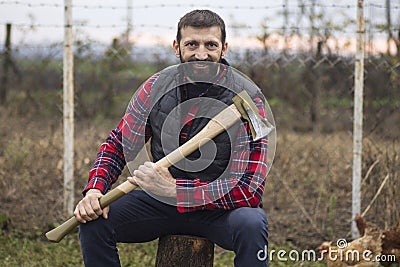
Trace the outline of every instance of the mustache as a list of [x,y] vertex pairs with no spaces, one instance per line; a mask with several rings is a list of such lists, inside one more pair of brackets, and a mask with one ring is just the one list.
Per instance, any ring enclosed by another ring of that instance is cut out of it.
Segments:
[[210,57],[206,58],[208,59],[200,60],[196,59],[195,57],[192,57],[188,59],[187,62],[197,62],[195,61],[200,62],[213,62],[212,58]]

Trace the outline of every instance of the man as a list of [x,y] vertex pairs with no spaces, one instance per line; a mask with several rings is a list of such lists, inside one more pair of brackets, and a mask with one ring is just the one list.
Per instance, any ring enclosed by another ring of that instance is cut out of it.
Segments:
[[[144,83],[130,102],[125,116],[101,146],[93,168],[89,175],[89,181],[83,192],[85,197],[77,204],[74,215],[81,224],[79,233],[83,257],[86,266],[120,266],[116,245],[119,242],[133,243],[150,241],[164,235],[181,234],[204,237],[214,242],[221,247],[235,252],[235,266],[269,266],[267,257],[260,257],[260,252],[266,253],[268,233],[267,218],[261,207],[267,169],[267,140],[252,141],[248,124],[244,123],[216,137],[210,148],[214,148],[215,159],[198,169],[202,162],[203,154],[196,152],[189,156],[186,163],[163,169],[152,162],[146,162],[138,168],[128,180],[143,189],[133,191],[119,199],[108,207],[101,209],[98,201],[118,178],[127,162],[134,158],[140,146],[151,138],[151,153],[155,162],[165,155],[169,146],[176,148],[196,134],[209,119],[193,115],[202,110],[208,115],[215,105],[203,105],[199,104],[204,97],[222,103],[230,104],[233,93],[220,86],[193,82],[177,86],[160,94],[160,86],[170,75],[155,74]],[[211,69],[205,62],[221,63],[212,75],[215,83],[227,78],[227,63],[225,57],[228,47],[224,21],[216,14],[208,10],[195,10],[180,18],[176,39],[173,44],[176,57],[183,63],[192,62],[197,73]],[[265,116],[265,109],[260,97],[254,95],[255,101],[260,110],[260,114]],[[194,101],[191,105],[182,106],[183,113],[172,115],[178,105]],[[169,140],[175,138],[177,143],[171,146]],[[182,75],[189,81],[194,78],[190,75]],[[169,120],[173,126],[164,122]],[[177,133],[172,131],[178,127]]]

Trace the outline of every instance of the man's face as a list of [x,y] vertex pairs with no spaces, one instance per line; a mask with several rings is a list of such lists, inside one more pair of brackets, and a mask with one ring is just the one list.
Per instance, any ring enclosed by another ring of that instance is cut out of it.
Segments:
[[173,46],[175,51],[175,55],[180,59],[182,63],[193,61],[201,61],[220,62],[221,58],[225,57],[228,45],[228,43],[222,44],[221,39],[221,30],[218,26],[214,26],[207,28],[197,28],[189,26],[181,29],[181,39],[179,44],[175,39]]

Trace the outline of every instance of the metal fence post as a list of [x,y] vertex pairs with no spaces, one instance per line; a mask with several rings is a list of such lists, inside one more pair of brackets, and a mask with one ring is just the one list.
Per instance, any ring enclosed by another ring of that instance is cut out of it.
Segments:
[[[361,193],[360,186],[361,188],[362,160],[362,138],[363,116],[363,104],[364,70],[364,35],[365,33],[363,7],[364,5],[363,0],[358,0],[357,7],[357,36],[355,61],[354,100],[354,109],[353,132],[353,162],[352,185],[352,218],[354,220],[356,213],[360,214],[361,204]],[[359,236],[358,230],[355,221],[352,220],[351,231],[353,239]]]
[[73,36],[72,27],[73,23],[72,18],[72,0],[64,0],[64,47],[63,70],[63,122],[64,144],[64,163],[63,167],[64,177],[64,211],[66,215],[71,216],[73,212],[74,198],[74,142],[74,89],[73,85],[74,81],[73,76]]
[[0,104],[3,105],[6,103],[7,99],[9,74],[9,70],[11,63],[11,28],[12,24],[8,23],[6,25],[6,31],[5,48],[4,55],[3,68],[3,72],[1,81],[0,94]]

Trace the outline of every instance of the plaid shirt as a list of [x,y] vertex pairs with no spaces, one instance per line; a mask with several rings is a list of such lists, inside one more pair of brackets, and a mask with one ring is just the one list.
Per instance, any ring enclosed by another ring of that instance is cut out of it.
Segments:
[[[177,194],[176,204],[179,212],[185,212],[208,209],[232,209],[240,207],[257,207],[261,205],[267,171],[267,137],[257,141],[252,141],[250,129],[247,121],[242,120],[244,127],[239,127],[237,139],[232,146],[232,163],[230,167],[230,177],[218,179],[212,182],[202,182],[198,179],[190,180],[183,177],[175,177]],[[129,146],[129,151],[135,151],[128,157],[134,157],[151,136],[151,128],[147,123],[150,106],[150,97],[152,86],[158,77],[156,73],[143,84],[129,104],[127,111],[115,130],[112,130],[106,140],[101,146],[97,155],[94,165],[89,174],[89,181],[82,193],[93,188],[99,189],[105,194],[116,181],[120,175],[126,163],[123,146]],[[258,98],[254,100],[261,116],[265,117],[266,115],[262,100]],[[190,123],[196,112],[195,105],[184,120],[184,122]],[[183,130],[181,138],[187,134]],[[188,130],[191,127],[183,127]]]

